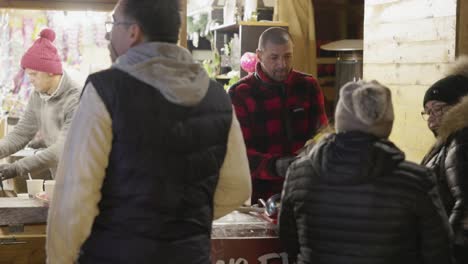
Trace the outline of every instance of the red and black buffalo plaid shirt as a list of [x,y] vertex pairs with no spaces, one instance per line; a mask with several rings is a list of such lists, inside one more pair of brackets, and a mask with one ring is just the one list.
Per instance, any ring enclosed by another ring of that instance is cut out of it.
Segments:
[[308,139],[315,135],[320,127],[326,126],[328,122],[325,111],[323,94],[315,78],[293,70],[285,81],[280,83],[272,81],[262,70],[258,63],[256,73],[245,77],[228,90],[238,119],[240,123],[247,149],[253,187],[252,202],[256,203],[258,198],[267,199],[273,194],[282,192],[283,178],[276,175],[275,162],[280,157],[296,155],[296,151],[300,149]]

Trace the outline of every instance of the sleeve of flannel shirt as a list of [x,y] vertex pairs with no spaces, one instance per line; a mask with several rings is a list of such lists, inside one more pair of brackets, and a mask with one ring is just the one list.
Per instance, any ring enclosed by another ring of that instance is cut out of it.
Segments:
[[250,171],[252,179],[271,180],[278,180],[278,176],[275,169],[275,162],[280,156],[267,153],[263,153],[254,148],[253,143],[250,118],[250,114],[247,108],[248,99],[238,93],[237,90],[241,87],[237,87],[234,89],[230,89],[229,94],[236,113],[236,115],[239,121],[246,146],[249,163]]
[[313,99],[317,105],[315,114],[316,112],[317,116],[313,116],[318,123],[318,128],[323,128],[327,126],[328,124],[328,120],[325,109],[324,95],[320,86],[315,78],[313,78],[313,85],[316,91],[316,92],[312,94],[316,96]]

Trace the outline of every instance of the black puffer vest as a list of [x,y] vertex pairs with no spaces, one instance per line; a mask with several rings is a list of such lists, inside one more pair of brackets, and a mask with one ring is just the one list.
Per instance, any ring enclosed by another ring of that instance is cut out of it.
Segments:
[[99,213],[94,222],[91,234],[83,246],[79,263],[209,263],[211,226],[213,215],[213,198],[221,166],[225,157],[228,135],[232,118],[232,107],[228,96],[222,88],[212,81],[206,95],[199,104],[193,107],[187,107],[171,103],[155,88],[117,69],[110,69],[90,76],[88,80],[92,83],[107,109],[112,119],[113,140],[105,179],[101,190],[102,198],[99,204]]

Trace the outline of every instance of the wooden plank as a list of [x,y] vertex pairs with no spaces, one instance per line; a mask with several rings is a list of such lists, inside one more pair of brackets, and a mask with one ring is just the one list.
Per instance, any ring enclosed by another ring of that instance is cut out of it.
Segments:
[[46,234],[46,224],[35,224],[31,225],[25,225],[24,227],[24,231],[19,233],[17,232],[12,233],[8,227],[4,226],[0,227],[0,238],[11,237],[11,236],[20,237],[38,237],[45,236]]
[[0,264],[42,264],[46,263],[45,244],[45,236],[41,237],[17,238],[14,239],[1,241],[5,244],[0,244]]
[[468,55],[468,1],[459,1],[458,11],[457,16],[457,47],[456,51],[457,55]]
[[366,64],[363,73],[364,79],[372,78],[388,85],[424,85],[429,86],[442,77],[447,68],[448,63],[411,64],[407,64],[393,63],[391,64]]
[[181,27],[179,31],[179,37],[178,44],[183,47],[187,48],[187,0],[179,0],[179,4],[181,20]]
[[406,153],[406,159],[419,163],[424,155],[432,145],[434,141],[434,138],[427,126],[425,122],[415,110],[416,108],[414,105],[408,106],[399,105],[398,99],[394,99],[393,103],[395,107],[395,119],[393,129],[390,138],[400,148]]
[[288,23],[282,22],[272,22],[274,21],[268,22],[247,21],[242,21],[238,23],[236,23],[219,25],[214,27],[210,29],[211,31],[228,32],[237,32],[239,28],[239,26],[248,26],[269,27],[288,27]]
[[412,119],[410,121],[415,123],[422,122],[422,117],[421,119],[420,113],[423,107],[422,105],[423,99],[425,93],[429,87],[428,85],[389,85],[390,89],[392,90],[392,94],[394,102],[399,106],[408,107],[413,107],[410,109],[409,116],[405,116],[405,120],[408,118]]
[[47,206],[42,202],[38,200],[34,199],[12,198],[0,198],[0,226],[15,224],[33,224],[46,223],[48,210]]
[[455,57],[455,41],[447,40],[440,40],[438,41],[426,41],[402,43],[393,42],[387,43],[376,43],[368,44],[364,41],[364,59],[365,63],[442,63],[453,61]]
[[335,64],[337,59],[336,57],[318,57],[316,61],[318,65],[319,64]]
[[[376,79],[391,88],[395,115],[394,125],[390,139],[396,143],[406,154],[407,159],[419,162],[434,142],[434,138],[427,125],[420,115],[424,93],[431,84],[442,77],[449,63],[454,60],[456,53],[456,42],[460,40],[460,32],[467,33],[467,29],[456,28],[456,19],[457,3],[467,0],[400,0],[396,1],[376,0],[365,0],[364,42],[364,65],[363,74],[365,79]],[[459,35],[457,39],[457,30]]]
[[394,42],[427,41],[434,40],[450,40],[455,39],[456,33],[456,21],[455,17],[436,17],[410,21],[389,23],[372,24],[368,25],[364,28],[364,34],[366,37],[366,43],[370,44],[370,43],[387,41]]
[[408,0],[404,1],[392,2],[389,3],[372,5],[368,5],[366,0],[364,21],[364,25],[380,23],[386,23],[406,21],[437,17],[456,16],[457,0]]
[[117,1],[118,0],[98,0],[94,1],[90,0],[77,0],[73,1],[69,0],[44,0],[40,1],[28,0],[0,0],[0,8],[30,9],[38,9],[45,10],[43,9],[54,10],[84,10],[107,11],[111,11],[114,7]]
[[210,31],[227,32],[234,32],[238,31],[239,27],[239,24],[235,23],[231,23],[233,24],[226,24],[215,26],[209,30],[212,30]]

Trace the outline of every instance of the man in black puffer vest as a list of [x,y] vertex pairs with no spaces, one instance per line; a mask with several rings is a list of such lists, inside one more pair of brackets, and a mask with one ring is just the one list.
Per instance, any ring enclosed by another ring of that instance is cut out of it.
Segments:
[[340,90],[340,97],[335,114],[336,134],[331,134],[319,142],[305,155],[290,166],[284,186],[280,216],[280,237],[291,259],[300,263],[327,264],[452,264],[450,230],[437,189],[434,176],[428,169],[405,160],[404,153],[387,139],[391,131],[393,122],[393,110],[390,90],[374,81],[368,82],[348,83]]
[[109,45],[113,59],[117,59],[112,68],[89,76],[80,104],[71,126],[72,133],[68,136],[62,163],[59,165],[56,189],[49,213],[47,247],[48,263],[134,263],[209,264],[211,225],[213,219],[224,215],[235,209],[250,197],[251,187],[247,156],[239,123],[233,113],[229,97],[221,86],[209,79],[202,67],[194,61],[188,51],[176,45],[180,21],[177,0],[120,0],[117,5],[111,22],[107,22]]

